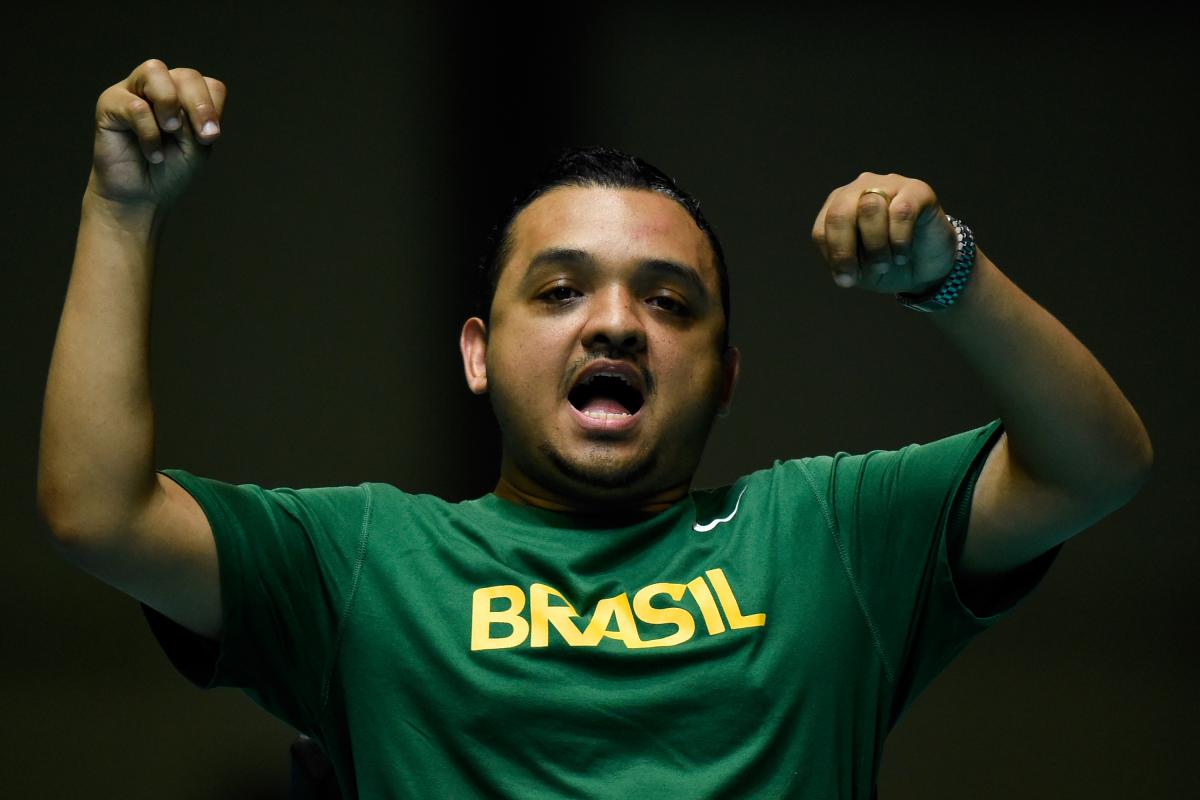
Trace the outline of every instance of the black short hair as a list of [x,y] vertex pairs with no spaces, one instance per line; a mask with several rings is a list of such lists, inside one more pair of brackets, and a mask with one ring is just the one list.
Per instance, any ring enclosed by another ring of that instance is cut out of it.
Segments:
[[518,214],[539,197],[555,188],[569,186],[648,190],[663,194],[679,203],[706,235],[714,255],[725,322],[722,339],[722,349],[728,346],[730,317],[729,281],[723,250],[717,235],[700,210],[699,201],[680,187],[673,179],[661,170],[636,156],[606,147],[573,147],[562,150],[530,187],[513,198],[504,217],[493,229],[488,239],[485,253],[479,264],[481,283],[479,316],[490,320],[490,310],[501,272],[512,251],[511,227]]

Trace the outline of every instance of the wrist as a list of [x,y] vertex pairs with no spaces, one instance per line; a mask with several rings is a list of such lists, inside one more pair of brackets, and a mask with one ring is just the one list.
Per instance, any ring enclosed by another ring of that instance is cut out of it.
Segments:
[[943,312],[951,307],[962,293],[974,268],[976,259],[976,249],[973,234],[969,228],[958,219],[945,215],[955,230],[956,246],[951,270],[944,277],[920,285],[907,292],[898,293],[895,298],[903,305],[911,309],[924,312]]
[[903,294],[916,297],[924,296],[943,283],[949,274],[949,270],[946,274],[923,284],[917,284],[907,289]]
[[81,223],[99,225],[118,235],[125,235],[148,240],[154,238],[160,230],[166,215],[166,208],[156,202],[123,202],[105,196],[97,190],[93,176],[84,192],[81,205]]

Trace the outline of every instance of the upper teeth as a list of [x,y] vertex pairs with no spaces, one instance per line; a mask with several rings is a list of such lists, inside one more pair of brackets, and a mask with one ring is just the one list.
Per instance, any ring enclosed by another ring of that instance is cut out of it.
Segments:
[[587,377],[584,383],[591,383],[595,378],[602,377],[616,378],[626,384],[632,386],[631,381],[625,376],[621,374],[608,372],[597,372]]

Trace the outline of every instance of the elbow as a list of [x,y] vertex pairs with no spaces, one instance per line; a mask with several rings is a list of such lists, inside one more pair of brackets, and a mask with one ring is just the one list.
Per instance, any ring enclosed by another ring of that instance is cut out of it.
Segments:
[[1144,465],[1137,475],[1132,484],[1132,488],[1130,496],[1131,498],[1139,492],[1149,481],[1153,473],[1153,460],[1152,456]]
[[1149,481],[1153,473],[1154,457],[1152,445],[1147,437],[1139,455],[1129,470],[1116,485],[1113,493],[1121,499],[1119,505],[1123,506],[1135,497]]
[[1127,438],[1119,450],[1115,450],[1107,457],[1101,456],[1095,460],[1096,474],[1094,485],[1100,494],[1116,501],[1118,506],[1122,506],[1134,498],[1152,477],[1155,457],[1153,445],[1148,433],[1139,420],[1134,433]]
[[38,516],[49,541],[60,555],[69,558],[71,554],[78,551],[87,538],[86,527],[78,523],[71,512],[71,504],[50,492],[44,491],[39,483],[37,502]]
[[1153,452],[1147,439],[1145,452],[1135,457],[1115,457],[1098,459],[1097,468],[1085,476],[1080,475],[1070,491],[1077,497],[1091,505],[1102,516],[1114,512],[1131,502],[1149,481],[1153,472]]
[[82,555],[96,548],[99,542],[106,540],[109,532],[116,529],[116,525],[109,519],[109,515],[97,513],[96,509],[89,509],[76,497],[55,487],[52,483],[39,478],[37,494],[37,513],[48,539],[58,553],[69,560],[76,561]]
[[1154,449],[1148,435],[1144,438],[1143,459],[1143,472],[1144,474],[1143,483],[1148,480],[1152,471],[1154,462]]
[[1131,489],[1130,497],[1137,494],[1150,479],[1153,472],[1154,460],[1154,449],[1148,433],[1143,435],[1139,445],[1139,456],[1136,463],[1137,467],[1130,485]]
[[47,532],[52,543],[59,546],[68,536],[69,526],[66,513],[69,503],[65,501],[60,492],[44,473],[40,473],[37,482],[36,503],[37,515],[45,532]]

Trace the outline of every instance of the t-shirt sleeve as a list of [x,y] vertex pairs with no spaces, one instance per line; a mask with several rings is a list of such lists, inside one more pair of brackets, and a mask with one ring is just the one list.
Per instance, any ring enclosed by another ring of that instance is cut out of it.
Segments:
[[960,551],[967,532],[974,484],[992,447],[1002,434],[1002,421],[997,419],[983,426],[924,444],[911,444],[894,451],[875,450],[858,456],[842,453],[825,458],[828,500],[851,580],[858,591],[880,655],[894,684],[893,724],[919,693],[964,649],[972,638],[1009,615],[1038,584],[1061,549],[1060,545],[1001,577],[990,588],[988,606],[967,607],[951,568],[951,555]]
[[218,555],[222,609],[222,633],[219,642],[193,633],[145,604],[141,605],[154,635],[172,663],[189,681],[202,688],[225,686],[240,687],[262,707],[305,733],[313,732],[326,699],[342,623],[350,607],[365,551],[371,504],[368,486],[303,489],[264,489],[253,484],[233,485],[172,469],[160,471],[190,493],[204,510],[213,531]]

